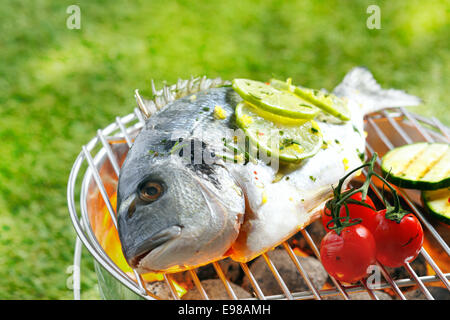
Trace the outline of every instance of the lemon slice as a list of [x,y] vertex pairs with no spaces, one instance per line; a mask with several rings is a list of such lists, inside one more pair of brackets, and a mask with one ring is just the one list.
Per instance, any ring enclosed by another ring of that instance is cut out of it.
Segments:
[[270,121],[262,117],[257,113],[255,108],[246,102],[240,102],[236,108],[236,119],[237,125],[241,128],[252,143],[256,144],[258,148],[263,150],[268,155],[278,157],[280,161],[292,163],[298,163],[303,159],[314,155],[321,149],[323,139],[320,129],[314,120],[305,121],[301,124],[291,125],[282,124]]
[[351,115],[345,99],[340,98],[333,94],[327,93],[314,89],[307,88],[298,86],[294,86],[287,82],[282,81],[275,79],[271,79],[270,83],[274,87],[280,90],[286,90],[293,93],[303,99],[311,103],[324,111],[336,117],[341,120],[346,121],[350,120]]
[[232,87],[244,100],[265,111],[283,117],[298,119],[313,119],[321,111],[310,103],[290,92],[276,89],[272,86],[259,81],[244,79],[234,79],[232,82]]

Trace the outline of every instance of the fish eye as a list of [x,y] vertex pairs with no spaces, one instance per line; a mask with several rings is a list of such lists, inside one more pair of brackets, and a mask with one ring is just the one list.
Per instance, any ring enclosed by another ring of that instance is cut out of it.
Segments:
[[161,184],[157,182],[151,181],[146,181],[140,188],[140,193],[139,191],[140,199],[147,202],[152,202],[156,200],[161,196],[163,192],[163,188]]

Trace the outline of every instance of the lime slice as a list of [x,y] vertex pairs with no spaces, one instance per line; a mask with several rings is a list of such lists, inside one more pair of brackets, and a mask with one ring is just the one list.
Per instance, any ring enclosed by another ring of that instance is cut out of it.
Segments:
[[287,125],[269,121],[260,116],[251,105],[245,102],[240,102],[236,108],[236,119],[237,125],[241,128],[252,143],[256,145],[270,156],[278,157],[280,161],[294,163],[296,163],[305,158],[312,156],[318,152],[322,145],[322,135],[320,129],[314,120],[308,120],[299,125]]
[[313,119],[320,111],[320,110],[308,102],[294,94],[289,92],[277,89],[269,85],[259,81],[244,79],[234,79],[232,82],[233,89],[245,100],[257,107],[265,111],[284,117],[298,119]]
[[308,121],[310,121],[309,119],[293,118],[285,117],[277,115],[271,112],[269,112],[252,105],[248,102],[247,103],[251,105],[252,109],[253,113],[254,112],[261,117],[269,121],[274,122],[279,124],[294,125],[300,125]]
[[298,86],[294,86],[287,82],[281,81],[273,78],[270,82],[272,86],[280,90],[286,90],[292,92],[298,96],[309,102],[313,104],[324,111],[344,121],[350,120],[350,112],[347,105],[346,101],[344,99],[340,98],[333,94],[327,93],[317,90]]

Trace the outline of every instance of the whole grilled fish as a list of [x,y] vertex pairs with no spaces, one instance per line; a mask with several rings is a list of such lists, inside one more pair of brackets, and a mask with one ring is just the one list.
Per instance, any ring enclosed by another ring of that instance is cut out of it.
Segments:
[[[341,84],[333,91],[336,95],[347,98],[352,120],[344,123],[335,123],[326,117],[316,119],[321,130],[326,146],[313,156],[304,160],[298,165],[281,165],[279,169],[260,160],[237,163],[226,161],[216,153],[223,149],[224,134],[235,127],[234,108],[242,100],[230,86],[206,89],[172,101],[151,116],[135,140],[120,171],[117,208],[119,235],[124,255],[130,265],[142,273],[153,271],[177,271],[201,265],[229,256],[236,261],[245,262],[250,260],[285,240],[320,216],[321,209],[332,193],[332,188],[345,173],[361,164],[365,148],[363,121],[364,115],[382,108],[415,105],[421,100],[398,90],[382,90],[369,71],[363,68],[355,68],[348,73]],[[214,111],[220,106],[221,117],[217,117]]]

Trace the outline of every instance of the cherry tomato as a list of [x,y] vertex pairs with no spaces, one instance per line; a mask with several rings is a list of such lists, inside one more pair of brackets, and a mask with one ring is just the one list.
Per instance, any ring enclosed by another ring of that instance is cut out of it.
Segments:
[[[353,204],[348,204],[349,213],[351,218],[359,218],[363,220],[361,224],[370,230],[372,230],[375,221],[376,211],[361,205]],[[325,207],[322,212],[322,223],[327,232],[331,231],[327,226],[328,222],[332,220],[329,210]],[[362,201],[361,197],[362,197],[361,193],[356,193],[349,198],[359,201]],[[367,196],[364,202],[374,208],[375,208],[373,202],[369,196]],[[340,217],[346,217],[346,210],[344,206],[340,210]]]
[[423,230],[420,223],[416,217],[411,213],[404,216],[400,221],[400,223],[385,218],[386,209],[378,211],[376,220],[377,224],[372,232],[376,242],[377,250],[377,260],[382,264],[389,267],[400,267],[406,262],[411,262],[417,257],[422,247],[423,241]]
[[371,265],[375,264],[376,260],[376,247],[374,238],[369,230],[361,224],[357,224],[349,227],[345,227],[339,235],[333,230],[327,233],[322,240],[320,249],[321,259],[324,267],[329,274],[338,280],[351,283],[362,279],[367,273],[367,268]]

